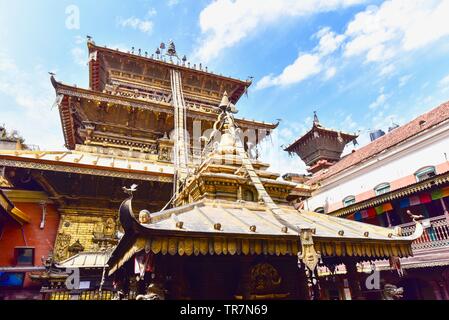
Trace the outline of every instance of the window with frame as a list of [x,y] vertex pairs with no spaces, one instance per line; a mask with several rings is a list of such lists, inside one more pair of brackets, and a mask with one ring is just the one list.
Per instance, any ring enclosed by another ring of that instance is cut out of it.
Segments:
[[352,196],[347,196],[347,197],[343,199],[343,206],[346,207],[351,205],[355,203],[356,201],[355,196],[350,195]]
[[325,212],[324,207],[319,207],[315,209],[314,212],[322,214],[326,213]]
[[423,181],[432,177],[436,175],[436,171],[434,166],[429,166],[422,168],[415,172],[415,175],[417,182]]
[[246,201],[250,201],[250,202],[254,201],[254,196],[253,192],[249,190],[245,190],[243,196],[244,200]]
[[390,184],[388,183],[382,183],[375,187],[374,190],[376,195],[381,195],[390,192]]
[[34,266],[35,247],[15,247],[15,257],[16,265],[19,266]]
[[5,272],[1,272],[0,270],[0,287],[22,287],[24,282],[25,273]]

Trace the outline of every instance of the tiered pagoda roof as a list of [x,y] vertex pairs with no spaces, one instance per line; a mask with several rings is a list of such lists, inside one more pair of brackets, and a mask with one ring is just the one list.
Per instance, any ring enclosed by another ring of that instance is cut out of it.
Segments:
[[357,138],[357,135],[343,132],[327,128],[321,125],[316,114],[315,114],[312,128],[305,134],[288,146],[285,150],[290,153],[295,153],[309,166],[308,171],[314,173],[331,166],[335,163],[340,160],[341,155],[347,143],[352,141]]
[[[209,129],[218,112],[216,108],[224,92],[228,93],[231,102],[236,103],[251,85],[251,81],[244,81],[215,74],[200,65],[191,65],[185,60],[179,60],[175,55],[170,57],[159,55],[151,57],[142,53],[125,52],[98,46],[90,38],[88,42],[89,58],[90,89],[85,89],[67,85],[55,80],[52,75],[51,81],[56,91],[66,147],[71,150],[75,149],[77,144],[83,144],[136,150],[152,154],[158,147],[158,141],[174,129],[174,112],[170,79],[170,70],[177,70],[181,72],[183,94],[187,110],[187,127],[190,133],[193,129],[193,121],[202,121],[202,131]],[[244,129],[252,129],[256,131],[256,136],[260,136],[259,130],[267,135],[277,126],[276,124],[238,118],[237,123]]]
[[244,81],[230,77],[215,74],[200,64],[197,65],[180,59],[175,57],[171,58],[153,54],[149,55],[142,52],[138,53],[130,52],[123,52],[117,49],[113,49],[96,45],[93,41],[89,40],[88,45],[89,54],[91,58],[90,65],[90,88],[96,91],[102,91],[108,88],[108,85],[121,85],[128,88],[145,89],[149,90],[152,88],[158,91],[162,88],[168,93],[171,91],[170,86],[170,77],[169,70],[174,69],[179,70],[184,80],[183,91],[186,98],[198,99],[200,97],[204,98],[217,106],[226,90],[232,103],[236,103],[246,91],[248,87],[252,84],[251,80]]

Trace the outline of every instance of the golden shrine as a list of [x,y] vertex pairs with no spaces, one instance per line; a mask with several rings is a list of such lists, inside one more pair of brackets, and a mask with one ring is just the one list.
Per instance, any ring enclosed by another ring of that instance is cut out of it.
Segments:
[[[211,73],[206,67],[188,62],[186,57],[178,57],[174,43],[170,42],[165,52],[165,44],[152,55],[133,49],[129,52],[98,46],[88,37],[89,65],[89,90],[64,84],[51,77],[56,94],[67,151],[40,151],[22,150],[0,151],[0,165],[3,169],[2,178],[12,186],[7,193],[9,198],[36,202],[57,212],[60,217],[53,254],[46,262],[47,271],[31,277],[44,283],[50,299],[58,299],[54,292],[62,292],[61,298],[67,298],[67,290],[62,283],[64,268],[78,268],[85,279],[102,292],[107,289],[111,292],[99,297],[110,298],[112,290],[120,297],[185,299],[196,298],[241,299],[278,298],[300,299],[319,298],[319,287],[316,269],[320,263],[328,266],[344,263],[347,267],[351,289],[356,297],[360,293],[356,264],[361,261],[409,256],[411,243],[423,229],[418,227],[413,235],[401,238],[399,230],[387,229],[295,209],[288,204],[287,198],[297,184],[277,179],[280,175],[267,171],[268,165],[251,156],[258,144],[276,128],[277,124],[235,118],[235,105],[252,83]],[[139,211],[138,218],[133,212],[130,202]],[[131,195],[124,203],[123,190]]]
[[[342,263],[346,265],[353,298],[361,296],[356,266],[357,262],[411,256],[411,243],[422,234],[422,226],[418,223],[414,235],[401,236],[400,230],[393,230],[310,212],[295,209],[285,200],[296,184],[277,180],[279,175],[266,171],[268,165],[250,159],[239,135],[240,131],[232,114],[233,107],[225,93],[219,107],[221,112],[208,141],[213,141],[217,131],[221,133],[202,162],[188,177],[180,192],[176,196],[174,208],[151,214],[146,211],[140,211],[138,220],[132,209],[134,189],[126,189],[131,197],[123,202],[120,209],[120,221],[125,233],[108,260],[109,275],[115,275],[115,281],[124,293],[136,292],[139,299],[296,299],[320,298],[317,265],[335,266]],[[148,287],[146,294],[142,291]]]

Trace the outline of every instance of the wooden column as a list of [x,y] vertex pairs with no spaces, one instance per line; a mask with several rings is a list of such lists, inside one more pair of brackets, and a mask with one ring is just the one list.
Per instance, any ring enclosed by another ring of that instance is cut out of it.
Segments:
[[305,266],[302,262],[301,264],[301,268],[297,268],[297,284],[299,288],[298,293],[298,299],[301,300],[311,300],[311,296],[310,295],[308,281],[307,277],[305,273]]
[[240,272],[241,272],[240,278],[241,284],[240,286],[242,291],[243,300],[250,300],[251,296],[251,273],[250,275],[251,269],[251,260],[247,257],[242,257],[241,266]]
[[352,259],[346,259],[344,263],[346,267],[348,282],[352,300],[360,300],[362,297],[359,275],[357,271],[356,262],[356,260]]

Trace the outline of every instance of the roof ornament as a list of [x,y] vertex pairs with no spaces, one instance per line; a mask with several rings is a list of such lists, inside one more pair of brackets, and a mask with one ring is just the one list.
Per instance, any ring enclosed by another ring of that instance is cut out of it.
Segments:
[[87,42],[91,44],[95,44],[95,42],[94,42],[92,37],[90,35],[86,35],[87,41]]
[[313,123],[314,125],[318,125],[319,124],[319,120],[317,115],[317,111],[314,111],[314,118]]
[[172,56],[177,56],[175,44],[174,44],[173,40],[169,40],[169,43],[167,51],[167,55]]
[[234,114],[238,113],[238,110],[237,110],[235,105],[229,101],[228,95],[226,91],[225,91],[223,95],[222,99],[220,103],[219,108],[222,112],[229,112]]
[[138,185],[136,184],[132,184],[130,188],[122,187],[123,191],[127,194],[131,196],[132,196],[135,191],[137,191],[137,189]]
[[424,216],[422,215],[417,215],[411,214],[413,213],[409,210],[406,211],[406,212],[413,221],[414,222],[415,222],[416,224],[417,220],[424,218]]
[[[157,46],[155,53],[157,59],[160,60],[165,61],[165,56],[169,56],[170,62],[173,62],[172,58],[175,57],[177,58],[177,62],[178,64],[182,62],[184,66],[188,58],[184,55],[182,59],[179,58],[176,51],[176,47],[173,40],[169,39],[168,48],[164,42],[163,43],[162,41],[158,48]],[[163,51],[167,48],[166,52]]]

